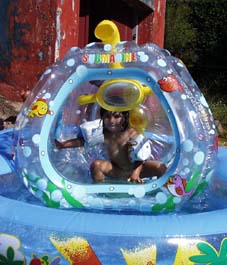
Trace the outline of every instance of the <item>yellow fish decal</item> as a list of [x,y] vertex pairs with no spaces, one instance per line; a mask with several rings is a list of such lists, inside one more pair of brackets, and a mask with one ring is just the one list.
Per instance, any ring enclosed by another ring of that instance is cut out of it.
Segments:
[[49,107],[46,101],[46,99],[41,98],[39,99],[34,103],[33,104],[31,107],[31,109],[28,115],[28,116],[33,118],[34,116],[41,117],[47,114],[51,114],[51,110],[50,112]]

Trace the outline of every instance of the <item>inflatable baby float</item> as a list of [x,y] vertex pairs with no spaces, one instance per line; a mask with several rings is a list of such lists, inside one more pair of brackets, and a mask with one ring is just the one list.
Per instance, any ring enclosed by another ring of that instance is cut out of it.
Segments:
[[[6,264],[89,265],[112,265],[121,264],[136,265],[227,264],[226,256],[227,232],[226,219],[227,169],[226,165],[227,153],[226,148],[218,148],[217,136],[211,111],[202,94],[181,60],[174,57],[167,51],[151,43],[139,46],[132,42],[121,41],[117,27],[110,21],[104,20],[96,27],[95,33],[100,42],[89,44],[82,49],[72,47],[62,60],[46,69],[39,81],[27,99],[18,117],[15,130],[0,131],[0,263]],[[99,112],[100,107],[111,111],[129,111],[129,125],[138,131],[138,138],[130,153],[132,159],[146,160],[148,156],[167,165],[167,171],[159,178],[152,175],[144,179],[144,184],[130,183],[121,179],[107,177],[103,183],[94,183],[90,171],[90,164],[96,159],[108,159],[105,149]],[[57,149],[56,141],[65,141],[82,135],[85,141],[84,147]],[[14,151],[12,159],[11,145]]]
[[[217,150],[217,137],[213,118],[207,102],[187,70],[183,62],[173,56],[167,51],[151,43],[139,46],[132,42],[120,41],[119,32],[114,23],[104,20],[96,27],[95,32],[97,38],[101,39],[101,43],[91,43],[82,49],[75,47],[71,48],[62,61],[53,65],[46,70],[30,95],[18,117],[16,129],[18,133],[15,159],[17,171],[29,191],[49,206],[59,208],[80,208],[92,210],[132,210],[150,212],[172,211],[180,208],[184,202],[200,192],[209,181],[213,173],[213,168]],[[113,111],[129,111],[132,122],[131,126],[140,130],[152,144],[152,158],[168,165],[167,172],[160,178],[151,177],[146,179],[143,185],[115,181],[111,181],[100,184],[94,183],[90,176],[89,165],[95,159],[104,157],[103,145],[99,141],[98,127],[99,111],[100,107]],[[56,150],[55,139],[65,140],[77,137],[81,131],[81,126],[86,128],[82,131],[88,141],[84,148],[77,148],[69,150]],[[84,126],[85,122],[90,122],[96,129]]]

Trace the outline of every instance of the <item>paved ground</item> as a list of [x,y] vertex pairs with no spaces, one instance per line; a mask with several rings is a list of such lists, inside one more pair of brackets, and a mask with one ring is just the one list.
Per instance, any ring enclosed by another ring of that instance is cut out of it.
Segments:
[[0,118],[5,119],[11,116],[17,115],[22,105],[22,103],[18,102],[14,102],[7,100],[2,96],[0,94]]
[[227,147],[227,137],[225,137],[219,136],[219,145]]
[[11,121],[15,119],[9,119],[9,121],[3,121],[6,119],[10,117],[16,117],[21,108],[23,103],[18,102],[14,102],[7,100],[2,96],[0,94],[0,130],[2,130],[4,128],[9,128],[14,126]]

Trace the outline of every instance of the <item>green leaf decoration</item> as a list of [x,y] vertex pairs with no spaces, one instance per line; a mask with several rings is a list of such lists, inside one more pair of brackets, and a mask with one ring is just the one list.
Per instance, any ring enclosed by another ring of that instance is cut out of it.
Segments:
[[10,246],[9,248],[8,246],[6,253],[6,257],[0,254],[0,265],[23,265],[26,263],[22,260],[14,260],[15,254],[14,249]]
[[[227,238],[224,238],[221,243],[219,257],[220,255],[220,259],[224,259],[227,260]],[[226,263],[227,265],[227,262]]]
[[175,204],[173,200],[174,200],[174,196],[170,196],[167,200],[166,203],[162,204],[155,204],[152,208],[152,212],[159,212],[164,211],[168,212],[169,211],[173,211],[175,208]]
[[209,255],[199,255],[197,256],[193,256],[189,258],[190,261],[195,263],[198,264],[203,264],[203,265],[205,264],[214,265],[214,261],[217,260],[217,257],[212,257],[214,258],[207,256]]
[[84,208],[83,204],[78,201],[73,197],[71,195],[67,190],[66,186],[65,181],[66,180],[62,179],[62,183],[64,187],[64,189],[62,189],[62,193],[66,201],[72,206],[76,208]]
[[224,238],[221,243],[220,250],[219,254],[214,247],[208,243],[204,242],[201,242],[197,244],[198,249],[201,251],[202,255],[198,255],[190,257],[189,260],[198,264],[220,265],[222,265],[227,264],[227,238]]
[[207,183],[208,182],[204,181],[200,183],[197,187],[195,191],[191,197],[189,198],[191,199],[198,194],[204,189],[207,184]]
[[53,182],[48,181],[47,188],[48,191],[51,192],[52,192],[58,189],[58,187],[55,187],[57,186],[52,183]]
[[32,191],[35,193],[39,190],[36,186],[31,186]]
[[45,202],[47,206],[54,208],[59,208],[60,206],[60,202],[55,202],[50,199],[48,195],[44,192],[43,191],[42,197]]
[[46,265],[49,265],[49,256],[47,255],[43,255],[41,259],[44,260]]
[[39,177],[35,177],[35,179],[33,175],[31,178],[28,174],[24,174],[24,178],[25,177],[29,180],[27,181],[31,181],[35,183],[41,178]]
[[200,174],[199,172],[195,172],[192,176],[187,183],[185,191],[186,190],[187,192],[193,189],[197,186],[198,182],[198,181]]
[[11,246],[7,248],[7,257],[9,261],[13,261],[14,260],[15,252],[14,254],[14,250]]
[[8,263],[5,262],[7,262],[7,258],[4,256],[0,254],[0,265],[4,265]]
[[62,189],[62,193],[66,201],[71,205],[76,208],[84,208],[83,204],[82,204],[71,196],[71,195],[66,189]]
[[216,257],[218,254],[215,248],[210,244],[206,242],[201,242],[197,244],[198,249],[203,253],[207,255],[209,255],[213,257]]

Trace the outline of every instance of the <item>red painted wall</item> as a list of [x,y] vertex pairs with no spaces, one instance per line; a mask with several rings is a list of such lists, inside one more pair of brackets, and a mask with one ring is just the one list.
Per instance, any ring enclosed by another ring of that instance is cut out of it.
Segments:
[[[20,94],[23,90],[32,90],[45,68],[52,64],[57,60],[62,58],[69,48],[73,46],[83,46],[84,45],[79,37],[82,33],[89,34],[88,30],[91,25],[89,19],[89,12],[86,14],[80,14],[80,0],[47,0],[43,1],[37,0],[30,1],[20,0],[5,0],[0,2],[0,94],[11,100],[22,101]],[[154,42],[163,47],[164,38],[165,6],[165,0],[154,0],[154,13],[151,13],[140,22],[138,26],[138,43]],[[128,41],[132,35],[132,30],[126,22],[124,23],[119,22],[120,30],[124,40],[124,36],[128,36]],[[115,17],[116,12],[112,9],[108,11]],[[122,17],[121,21],[125,19],[125,12],[121,13]],[[86,28],[79,33],[83,24]],[[85,36],[84,40],[89,38]]]
[[55,56],[55,60],[61,59],[71,46],[78,46],[79,32],[79,15],[80,5],[80,1],[76,0],[69,1],[56,0],[57,5],[56,10],[56,35]]
[[5,37],[1,35],[1,43],[6,36],[6,39],[7,46],[1,47],[1,61],[5,61],[0,64],[0,72],[5,74],[0,75],[0,94],[9,99],[20,101],[21,100],[20,93],[23,90],[30,90],[36,83],[46,66],[53,63],[54,59],[54,45],[56,33],[55,20],[56,0],[34,1],[22,1],[24,0],[10,1],[5,0],[9,3],[5,14],[0,14],[8,21],[4,26]]
[[153,0],[154,9],[153,26],[152,41],[161,47],[163,47],[164,43],[165,22],[166,3],[166,0]]

